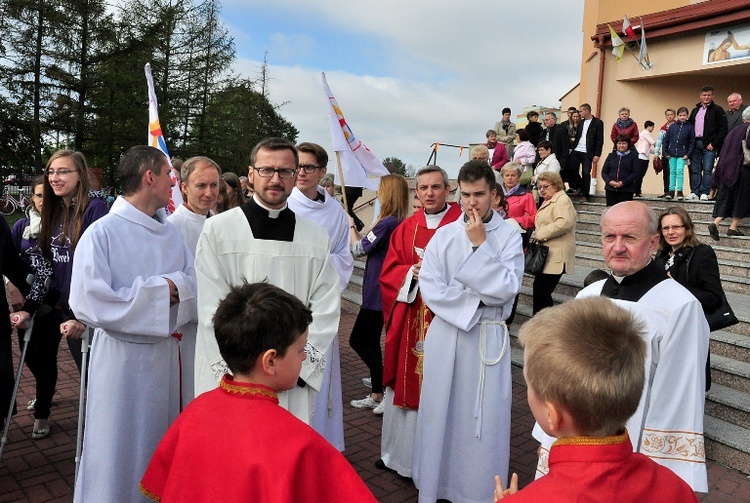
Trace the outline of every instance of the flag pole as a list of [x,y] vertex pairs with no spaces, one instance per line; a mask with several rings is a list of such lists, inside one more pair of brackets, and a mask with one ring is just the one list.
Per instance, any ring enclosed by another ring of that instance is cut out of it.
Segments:
[[[341,182],[342,192],[342,199],[344,203],[344,206],[347,212],[349,208],[345,190],[345,183],[342,166],[340,158],[340,153],[336,150],[336,160],[339,177]],[[353,207],[352,210],[353,212]]]

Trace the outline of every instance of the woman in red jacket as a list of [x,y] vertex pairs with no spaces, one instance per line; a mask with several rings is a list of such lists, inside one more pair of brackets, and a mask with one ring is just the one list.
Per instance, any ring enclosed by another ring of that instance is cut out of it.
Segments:
[[506,198],[508,207],[507,212],[509,217],[517,221],[522,228],[526,231],[522,236],[524,250],[528,245],[529,237],[534,228],[534,224],[537,212],[536,203],[531,192],[525,189],[519,182],[523,170],[521,166],[514,162],[510,162],[503,167],[501,171],[503,182],[500,187],[503,191]]
[[623,134],[629,137],[631,145],[635,145],[639,138],[639,133],[637,124],[630,116],[630,109],[626,107],[622,107],[618,113],[619,116],[615,124],[613,124],[610,137],[614,144],[616,144],[618,135]]

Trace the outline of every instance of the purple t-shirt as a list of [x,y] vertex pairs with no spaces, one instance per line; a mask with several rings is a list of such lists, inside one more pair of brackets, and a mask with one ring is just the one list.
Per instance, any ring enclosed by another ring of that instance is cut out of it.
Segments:
[[388,250],[390,237],[394,229],[400,224],[401,220],[394,216],[389,216],[378,221],[374,227],[361,241],[362,246],[364,251],[367,255],[362,293],[362,308],[382,311],[382,300],[379,280],[380,278],[384,260]]

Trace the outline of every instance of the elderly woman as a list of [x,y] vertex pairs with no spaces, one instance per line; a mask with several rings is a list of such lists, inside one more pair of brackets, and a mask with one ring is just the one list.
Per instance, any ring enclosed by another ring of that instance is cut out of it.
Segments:
[[616,145],[619,135],[626,135],[629,139],[631,145],[635,145],[639,138],[639,134],[638,127],[634,120],[630,116],[630,109],[626,107],[621,107],[618,112],[618,119],[612,127],[611,134],[611,139]]
[[544,140],[537,145],[537,151],[541,160],[537,165],[534,171],[534,181],[536,182],[539,175],[544,172],[554,172],[559,173],[561,170],[561,166],[556,156],[552,151],[553,145],[550,141]]
[[519,183],[522,172],[522,168],[517,164],[512,162],[505,165],[501,170],[502,179],[501,188],[507,201],[507,212],[508,216],[518,222],[521,227],[526,231],[522,236],[524,249],[528,246],[529,236],[534,227],[534,223],[537,213],[536,204],[532,194]]
[[610,153],[605,161],[601,174],[605,184],[606,206],[612,206],[620,202],[632,200],[636,189],[636,183],[640,173],[637,151],[631,149],[632,145],[628,136],[623,134],[617,137],[616,150]]
[[[704,314],[713,312],[722,306],[724,293],[721,284],[718,261],[714,251],[710,246],[701,243],[697,238],[693,224],[686,210],[681,207],[670,207],[661,214],[659,219],[660,241],[660,249],[656,258],[657,263],[662,265],[670,277],[684,286],[697,298],[703,308]],[[710,361],[706,362],[706,392],[710,389],[711,382],[710,375]]]
[[519,129],[516,133],[516,139],[518,143],[514,151],[513,158],[513,162],[521,166],[524,172],[531,171],[536,158],[536,153],[534,145],[530,142],[530,136],[525,129]]
[[490,163],[493,169],[498,171],[509,161],[507,151],[505,145],[497,140],[497,133],[491,129],[486,131],[486,137],[487,141],[484,145],[491,153],[491,159]]
[[714,222],[709,225],[709,232],[713,240],[719,241],[718,225],[726,217],[732,216],[732,221],[726,235],[730,237],[745,235],[737,229],[742,219],[750,215],[750,167],[744,165],[744,157],[743,142],[748,148],[746,136],[750,123],[750,106],[742,112],[743,123],[733,129],[726,137],[722,147],[721,154],[713,175],[712,182],[718,189],[715,205],[713,211]]
[[545,172],[538,175],[537,185],[543,201],[536,215],[534,237],[536,241],[543,244],[549,248],[546,262],[542,273],[536,275],[533,285],[533,313],[535,314],[542,309],[553,306],[552,294],[563,273],[570,273],[574,272],[576,246],[575,242],[576,212],[572,202],[565,192],[563,182],[559,174],[554,172]]

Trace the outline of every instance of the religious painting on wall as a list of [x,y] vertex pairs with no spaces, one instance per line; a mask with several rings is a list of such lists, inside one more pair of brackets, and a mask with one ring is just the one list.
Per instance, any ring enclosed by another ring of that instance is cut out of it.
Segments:
[[746,24],[708,32],[706,34],[703,53],[703,65],[707,65],[724,62],[743,60],[750,60],[750,24]]

